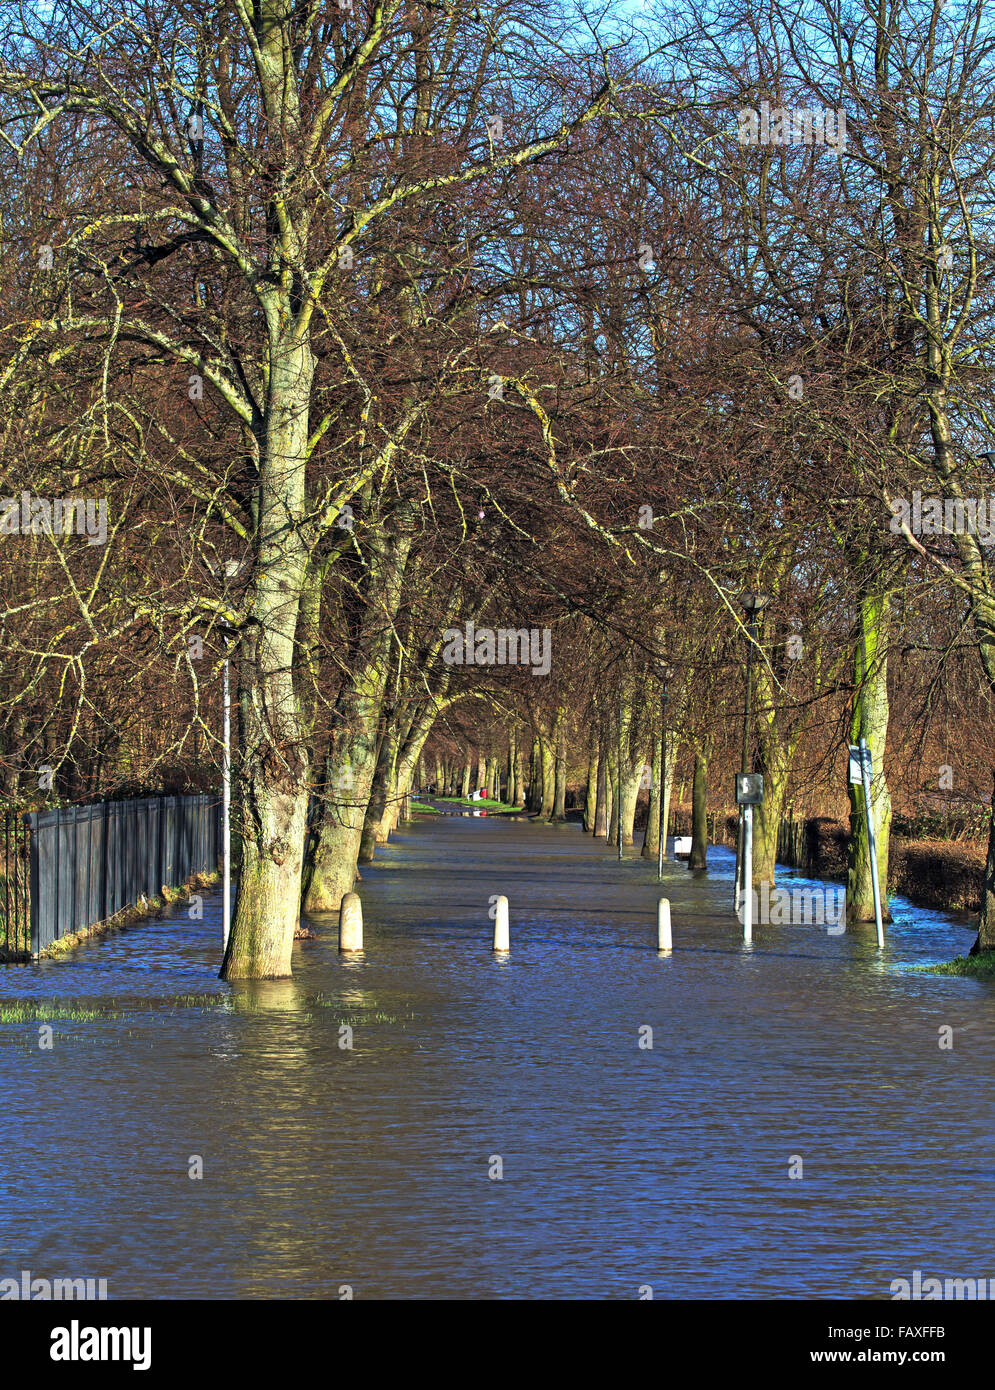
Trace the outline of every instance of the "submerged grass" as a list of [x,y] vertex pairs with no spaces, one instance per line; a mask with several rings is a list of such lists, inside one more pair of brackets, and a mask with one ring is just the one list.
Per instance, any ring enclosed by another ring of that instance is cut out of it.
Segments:
[[106,1001],[42,1000],[22,1000],[0,1001],[0,1023],[18,1023],[68,1020],[81,1021],[120,1019],[133,1012],[142,1010],[146,1011],[214,1005],[227,1001],[227,995],[219,994],[184,994],[154,999],[138,999],[125,1002],[112,999]]
[[42,1001],[17,1001],[11,1004],[0,1004],[0,1023],[15,1023],[62,1020],[87,1021],[106,1016],[106,1012],[69,1003],[64,1005]]
[[914,967],[924,973],[985,979],[995,979],[995,950],[972,956],[959,956],[951,961],[929,966]]
[[[224,993],[204,994],[186,993],[153,999],[61,1000],[57,999],[0,1001],[0,1024],[38,1023],[56,1021],[85,1022],[119,1020],[137,1012],[160,1012],[178,1008],[192,1008],[223,1005],[240,1013],[269,1013],[270,1009]],[[346,1008],[340,1021],[354,1025],[374,1023],[395,1024],[414,1020],[414,1013],[392,1013],[373,1006],[367,1011],[357,1011],[354,1006]],[[339,996],[320,995],[301,1001],[305,1009],[317,1008],[344,1009],[344,1002]]]

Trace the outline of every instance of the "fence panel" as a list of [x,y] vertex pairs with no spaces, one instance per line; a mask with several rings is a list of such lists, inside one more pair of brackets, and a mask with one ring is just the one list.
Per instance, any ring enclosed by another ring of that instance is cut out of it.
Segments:
[[143,896],[156,897],[164,886],[177,887],[193,874],[215,871],[220,843],[220,800],[211,794],[194,796],[149,798],[65,808],[5,818],[2,843],[5,871],[0,907],[4,915],[0,940],[6,950],[37,953],[60,937],[104,921]]
[[20,815],[12,811],[3,811],[0,848],[3,879],[0,888],[0,956],[16,959],[24,956],[30,950],[30,924],[29,913],[30,891],[30,861],[27,832]]

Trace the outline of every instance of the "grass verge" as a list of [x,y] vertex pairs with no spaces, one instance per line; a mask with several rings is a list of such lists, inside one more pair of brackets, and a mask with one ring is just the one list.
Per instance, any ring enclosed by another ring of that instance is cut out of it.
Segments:
[[952,976],[959,976],[983,979],[995,979],[995,951],[980,953],[974,956],[958,956],[951,961],[931,966],[915,967],[924,973]]
[[437,799],[448,804],[453,804],[470,809],[483,809],[500,812],[506,811],[511,812],[520,812],[523,808],[499,800],[483,799],[475,801],[458,797],[441,797]]

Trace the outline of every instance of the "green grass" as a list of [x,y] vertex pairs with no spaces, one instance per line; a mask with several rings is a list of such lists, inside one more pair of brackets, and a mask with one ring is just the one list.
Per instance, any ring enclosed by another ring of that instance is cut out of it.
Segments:
[[931,966],[915,967],[922,972],[943,975],[969,977],[983,979],[995,979],[995,951],[979,953],[975,956],[958,956],[954,960]]
[[483,809],[499,811],[520,811],[524,808],[497,800],[485,799],[472,801],[468,798],[454,797],[438,797],[440,801],[473,809]]
[[415,800],[410,801],[410,811],[425,814],[441,814],[437,807],[431,806]]
[[61,1005],[40,1001],[16,1001],[11,1004],[0,1004],[0,1023],[17,1023],[59,1020],[86,1021],[106,1016],[104,1012],[71,1004]]
[[0,1001],[0,1023],[17,1023],[71,1020],[86,1021],[124,1018],[126,1011],[165,1009],[173,1007],[196,1007],[221,1003],[227,999],[227,995],[217,994],[204,995],[184,994],[158,999],[130,1000],[122,1007],[115,998],[100,1002],[101,1006],[96,1008],[73,1000],[26,1000]]

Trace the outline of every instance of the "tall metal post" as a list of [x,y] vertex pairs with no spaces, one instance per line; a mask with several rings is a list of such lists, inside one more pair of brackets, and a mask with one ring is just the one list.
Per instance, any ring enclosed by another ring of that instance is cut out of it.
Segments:
[[744,851],[743,855],[744,875],[743,920],[743,937],[745,945],[752,943],[752,886],[753,878],[752,863],[753,841],[753,805],[745,805],[742,809],[742,816],[744,835]]
[[[752,688],[752,650],[756,632],[756,618],[751,616],[748,628],[747,660],[746,669],[746,684],[740,770],[744,775],[750,773],[749,756],[749,737]],[[744,877],[743,873],[746,808],[741,806],[737,842],[736,870],[734,884],[734,908],[739,909],[740,892]]]

